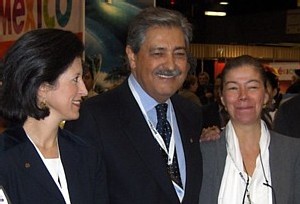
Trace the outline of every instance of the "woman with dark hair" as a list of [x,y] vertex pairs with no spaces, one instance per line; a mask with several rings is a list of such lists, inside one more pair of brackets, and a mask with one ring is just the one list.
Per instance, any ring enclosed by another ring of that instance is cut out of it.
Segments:
[[107,203],[106,182],[102,158],[94,148],[83,140],[69,132],[58,127],[63,120],[73,120],[79,118],[79,110],[82,99],[87,93],[82,77],[82,55],[84,47],[80,39],[73,32],[56,29],[39,29],[28,32],[16,41],[6,54],[4,59],[3,82],[0,105],[2,115],[15,123],[20,124],[6,130],[0,137],[0,186],[2,186],[0,193],[6,191],[6,199],[10,199],[13,204],[41,203],[45,204],[84,203]]
[[244,55],[233,59],[227,62],[222,73],[221,84],[221,101],[228,113],[230,119],[225,128],[222,132],[219,140],[201,143],[201,148],[203,159],[203,179],[199,203],[220,204],[254,204],[294,204],[299,203],[300,197],[300,141],[294,138],[290,138],[275,132],[269,130],[261,117],[262,108],[268,100],[267,83],[266,74],[263,67],[258,60],[250,56]]
[[268,94],[269,94],[269,98],[267,102],[263,108],[261,117],[265,122],[269,129],[273,129],[273,120],[276,112],[279,106],[282,96],[280,93],[279,82],[278,76],[272,71],[272,68],[266,67],[265,68],[266,82],[266,86]]

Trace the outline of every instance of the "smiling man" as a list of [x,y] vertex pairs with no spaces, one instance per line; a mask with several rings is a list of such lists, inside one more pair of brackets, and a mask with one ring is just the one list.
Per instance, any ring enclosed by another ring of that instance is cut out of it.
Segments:
[[67,123],[65,127],[70,130],[90,139],[103,152],[107,169],[107,177],[111,204],[176,204],[183,203],[190,204],[197,203],[202,179],[202,160],[198,140],[202,127],[202,117],[199,107],[176,94],[177,90],[181,87],[187,75],[189,69],[187,55],[192,34],[191,24],[178,12],[160,8],[147,8],[136,16],[129,27],[127,41],[126,51],[132,75],[121,85],[113,90],[87,100],[82,107],[79,120]]

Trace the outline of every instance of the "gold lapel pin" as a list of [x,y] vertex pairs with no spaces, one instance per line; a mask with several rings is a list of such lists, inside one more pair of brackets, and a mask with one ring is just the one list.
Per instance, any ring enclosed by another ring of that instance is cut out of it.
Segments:
[[24,166],[26,167],[24,168],[30,168],[31,164],[30,166],[30,163],[26,162]]

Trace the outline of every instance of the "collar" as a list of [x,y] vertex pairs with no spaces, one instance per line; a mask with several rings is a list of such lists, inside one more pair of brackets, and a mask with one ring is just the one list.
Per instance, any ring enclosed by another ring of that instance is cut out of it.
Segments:
[[[158,103],[158,102],[147,93],[145,91],[137,81],[133,75],[134,74],[131,74],[128,79],[128,83],[129,81],[133,86],[134,88],[141,100],[141,102],[146,112],[148,112],[154,108]],[[171,102],[169,98],[166,102],[170,108],[170,104]]]

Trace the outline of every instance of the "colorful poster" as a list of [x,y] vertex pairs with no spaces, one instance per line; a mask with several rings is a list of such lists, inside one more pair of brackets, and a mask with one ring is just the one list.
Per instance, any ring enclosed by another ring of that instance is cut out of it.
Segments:
[[125,46],[127,31],[127,27],[130,20],[143,8],[151,6],[154,6],[154,0],[126,0],[128,1],[120,0],[86,0],[86,7],[85,30],[86,54],[87,60],[94,62],[95,70],[97,72],[109,72],[121,68],[124,64]]
[[84,12],[85,0],[0,0],[0,59],[2,58],[5,52],[10,45],[23,34],[30,30],[41,28],[58,28],[72,31],[76,33],[82,37],[84,28]]
[[296,69],[300,69],[300,63],[298,62],[275,62],[273,63],[269,63],[269,66],[273,67],[277,71],[279,78],[279,80],[284,80],[289,81],[293,80],[294,73]]

